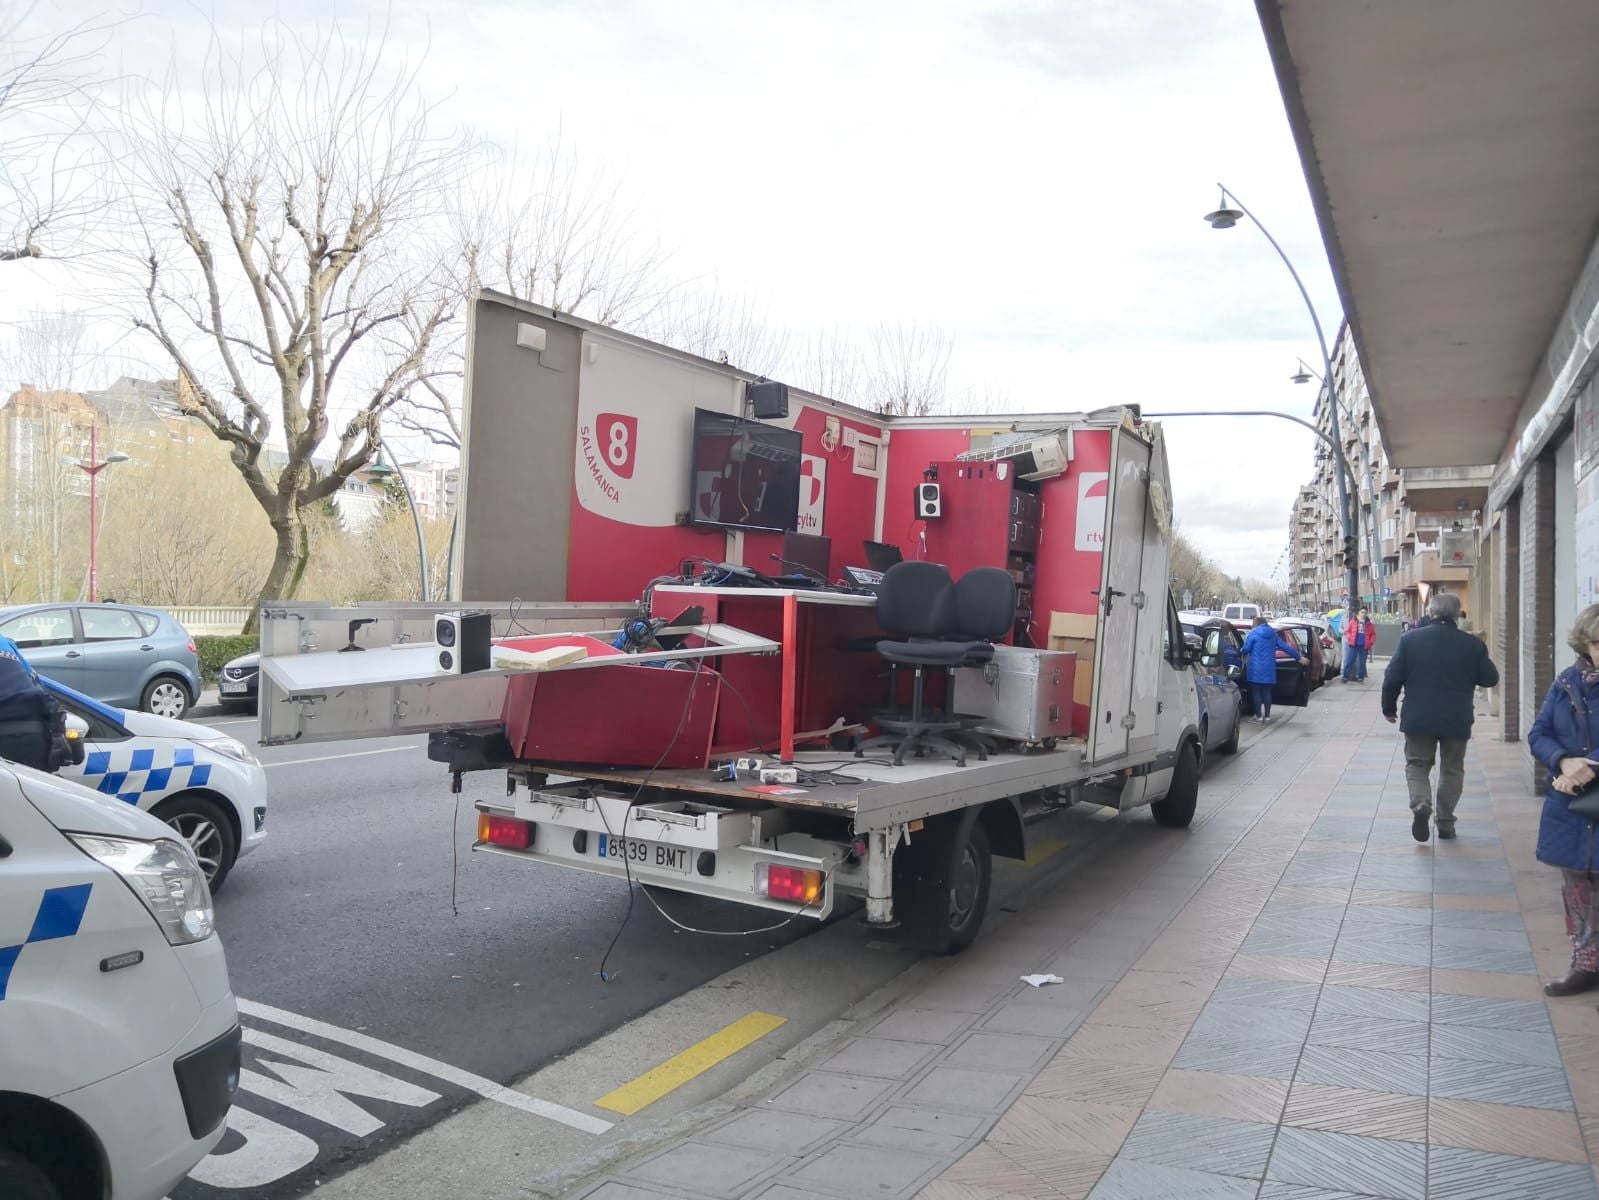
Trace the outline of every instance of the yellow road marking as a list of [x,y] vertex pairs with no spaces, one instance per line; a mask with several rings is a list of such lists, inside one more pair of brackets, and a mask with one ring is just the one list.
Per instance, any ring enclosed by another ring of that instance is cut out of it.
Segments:
[[754,1011],[597,1100],[595,1106],[625,1115],[632,1115],[676,1089],[786,1023],[786,1018]]
[[1023,865],[1028,868],[1033,868],[1065,849],[1068,845],[1065,841],[1057,839],[1046,839],[1035,843],[1029,850],[1023,861]]

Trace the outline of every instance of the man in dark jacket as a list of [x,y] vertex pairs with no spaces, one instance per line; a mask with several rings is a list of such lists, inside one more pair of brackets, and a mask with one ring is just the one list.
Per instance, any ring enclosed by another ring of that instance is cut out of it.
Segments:
[[45,771],[53,770],[52,759],[58,764],[61,760],[52,754],[53,742],[61,737],[61,711],[53,696],[41,686],[15,643],[0,635],[0,758]]
[[[1434,594],[1428,604],[1429,623],[1400,638],[1384,675],[1381,703],[1383,714],[1390,723],[1398,720],[1405,737],[1406,776],[1413,819],[1412,832],[1416,842],[1428,841],[1428,822],[1434,809],[1430,775],[1436,758],[1440,770],[1436,799],[1438,837],[1446,839],[1455,837],[1455,810],[1463,785],[1465,753],[1474,717],[1473,708],[1475,688],[1496,686],[1500,678],[1482,640],[1457,628],[1461,603],[1455,594]],[[1405,694],[1402,714],[1395,715],[1401,691]]]

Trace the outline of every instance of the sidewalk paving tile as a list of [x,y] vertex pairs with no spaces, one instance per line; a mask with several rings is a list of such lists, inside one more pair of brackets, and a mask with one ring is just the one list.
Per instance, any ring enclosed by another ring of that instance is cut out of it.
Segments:
[[1432,1095],[1447,1098],[1571,1111],[1574,1106],[1566,1071],[1560,1067],[1541,1067],[1434,1057],[1431,1061],[1430,1086]]
[[816,1071],[805,1074],[767,1101],[774,1107],[819,1116],[850,1120],[863,1118],[895,1085],[890,1081]]
[[1120,1151],[1120,1157],[1167,1166],[1182,1167],[1207,1173],[1257,1179],[1263,1177],[1277,1131],[1275,1124],[1247,1122],[1200,1115],[1146,1112],[1132,1129]]
[[1022,1090],[1027,1078],[1020,1074],[971,1070],[940,1066],[936,1066],[903,1094],[906,1102],[933,1107],[989,1112],[1000,1111],[1005,1104]]
[[705,1140],[724,1143],[752,1150],[788,1154],[802,1154],[818,1144],[836,1137],[853,1128],[847,1122],[764,1108],[755,1110],[746,1110],[701,1134]]
[[732,1198],[739,1195],[755,1182],[784,1164],[785,1157],[695,1140],[680,1143],[630,1168],[628,1174],[636,1179],[668,1185],[707,1196]]
[[1140,1116],[1140,1108],[1035,1096],[1025,1094],[1016,1101],[988,1134],[987,1141],[997,1145],[1020,1145],[1047,1149],[1052,1148],[1082,1153],[1110,1155],[1116,1153]]
[[1408,991],[1388,988],[1330,985],[1321,990],[1316,1010],[1318,1018],[1326,1015],[1363,1016],[1399,1021],[1427,1021],[1430,1009],[1435,1009],[1436,1004],[1425,991]]
[[1057,1043],[1053,1039],[1002,1033],[977,1031],[967,1035],[942,1059],[946,1065],[977,1070],[1030,1071],[1042,1064],[1055,1051]]
[[1087,1200],[1254,1200],[1259,1187],[1258,1181],[1126,1159],[1117,1158],[1090,1194]]
[[862,1144],[879,1145],[927,1154],[944,1156],[953,1155],[981,1130],[985,1122],[981,1116],[905,1106],[890,1108],[879,1114],[870,1124],[856,1129],[848,1139]]
[[1328,1131],[1425,1143],[1428,1133],[1428,1105],[1426,1097],[1350,1089],[1301,1081],[1293,1083],[1282,1117],[1282,1124]]
[[1429,1164],[1429,1184],[1432,1195],[1449,1200],[1593,1200],[1597,1195],[1594,1172],[1587,1166],[1438,1146],[1431,1153]]
[[888,1198],[905,1196],[936,1167],[925,1156],[877,1147],[836,1144],[814,1155],[786,1175],[786,1179],[801,1186],[815,1188],[849,1198],[872,1197]]
[[1426,1192],[1428,1147],[1420,1144],[1285,1126],[1278,1134],[1267,1170],[1268,1178],[1402,1200],[1423,1200]]
[[1281,1080],[1175,1068],[1167,1071],[1147,1103],[1150,1110],[1229,1118],[1233,1120],[1278,1123],[1289,1091],[1289,1083]]
[[1315,1046],[1305,1046],[1294,1079],[1351,1089],[1424,1096],[1428,1094],[1428,1060],[1424,1053],[1406,1054]]
[[860,1037],[819,1064],[817,1069],[889,1079],[902,1079],[908,1077],[943,1049],[942,1045],[867,1037]]
[[1566,1162],[1588,1163],[1581,1125],[1573,1113],[1536,1109],[1434,1097],[1429,1104],[1427,1129],[1430,1140],[1439,1145]]
[[1563,1060],[1554,1033],[1547,1031],[1468,1026],[1440,1025],[1433,1029],[1431,1037],[1431,1053],[1434,1058],[1462,1059],[1536,1066],[1561,1067]]

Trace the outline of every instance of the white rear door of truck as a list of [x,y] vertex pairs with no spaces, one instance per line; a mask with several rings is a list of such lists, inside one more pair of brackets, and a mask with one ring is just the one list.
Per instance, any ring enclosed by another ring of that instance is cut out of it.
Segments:
[[[1165,599],[1165,553],[1147,554],[1149,541],[1164,542],[1150,509],[1149,495],[1155,451],[1151,444],[1122,427],[1113,432],[1109,495],[1099,591],[1095,673],[1087,756],[1094,763],[1152,745],[1156,732],[1157,675]],[[1158,573],[1146,584],[1148,568],[1158,568]],[[1159,474],[1163,481],[1165,471],[1162,457]]]

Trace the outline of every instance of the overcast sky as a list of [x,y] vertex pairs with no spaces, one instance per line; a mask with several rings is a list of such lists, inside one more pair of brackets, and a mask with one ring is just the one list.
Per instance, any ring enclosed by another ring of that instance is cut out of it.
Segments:
[[[1005,398],[1011,410],[1082,409],[1136,400],[1150,411],[1267,408],[1309,416],[1313,389],[1288,382],[1297,357],[1320,360],[1309,320],[1289,274],[1254,227],[1215,233],[1202,221],[1224,180],[1270,228],[1300,269],[1331,339],[1340,321],[1336,295],[1253,6],[1240,0],[1060,0],[1056,3],[646,0],[438,4],[396,0],[393,6],[337,1],[279,5],[278,14],[308,24],[333,14],[354,32],[389,13],[394,51],[425,58],[420,78],[449,116],[501,144],[540,147],[556,136],[617,180],[638,227],[670,253],[672,272],[750,297],[774,321],[802,330],[912,320],[948,328],[955,339],[950,373],[956,389]],[[1188,418],[1168,424],[1178,525],[1229,573],[1268,577],[1283,555],[1293,494],[1311,472],[1311,435],[1286,421]],[[225,0],[206,7],[147,0],[112,43],[123,71],[145,70],[155,47],[203,45],[203,23],[256,25],[269,8]],[[48,274],[7,273],[3,311],[54,305]],[[72,0],[39,20],[103,11]]]

